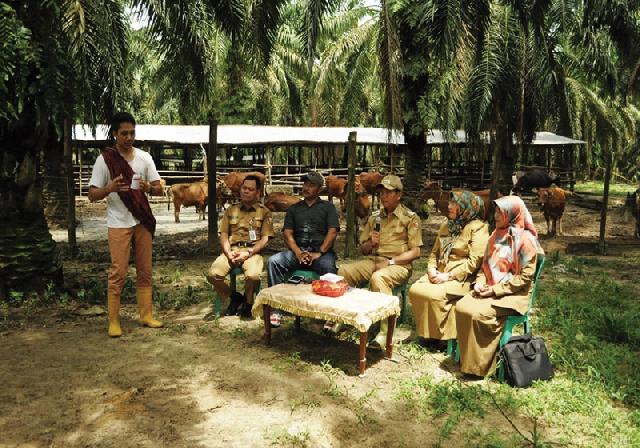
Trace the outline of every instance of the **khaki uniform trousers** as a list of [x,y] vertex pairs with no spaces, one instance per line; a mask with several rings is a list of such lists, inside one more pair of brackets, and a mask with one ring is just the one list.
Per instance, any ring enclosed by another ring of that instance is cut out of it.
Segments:
[[128,273],[129,261],[132,244],[133,244],[135,252],[134,256],[136,269],[136,287],[152,287],[152,236],[148,229],[141,224],[138,224],[133,227],[127,228],[108,228],[108,245],[111,258],[111,265],[108,272],[108,292],[120,296]]
[[496,370],[496,354],[507,316],[519,314],[514,310],[500,306],[500,300],[480,298],[467,294],[456,303],[455,310],[458,342],[460,352],[461,372],[484,377]]
[[457,338],[454,307],[460,298],[470,291],[471,287],[469,282],[464,283],[454,280],[437,284],[432,283],[426,274],[410,287],[409,295],[416,322],[416,331],[418,336],[431,339],[445,340]]
[[393,288],[407,282],[411,274],[411,265],[395,265],[389,266],[374,272],[376,257],[371,257],[360,261],[344,265],[339,268],[338,274],[344,277],[346,282],[351,286],[356,287],[360,286],[368,281],[370,291],[383,293],[391,295]]
[[[264,261],[262,255],[258,254],[253,255],[243,262],[242,267],[245,277],[245,279],[259,281],[264,268]],[[208,272],[207,276],[210,282],[215,277],[219,277],[223,278],[228,275],[232,268],[227,257],[222,253],[212,264]]]

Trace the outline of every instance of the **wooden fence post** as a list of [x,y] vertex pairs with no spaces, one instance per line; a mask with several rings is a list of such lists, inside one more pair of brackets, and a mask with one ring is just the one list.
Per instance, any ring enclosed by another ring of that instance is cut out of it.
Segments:
[[209,210],[208,219],[208,248],[211,252],[215,253],[219,252],[220,248],[218,234],[218,226],[217,193],[216,189],[217,185],[217,155],[218,151],[217,142],[217,128],[218,124],[216,119],[209,121],[209,139],[207,155],[208,187],[208,206]]
[[[64,128],[63,132],[64,144],[64,164],[66,173],[67,191],[68,189],[67,202],[67,220],[68,242],[72,257],[75,257],[77,253],[76,226],[75,193],[75,184],[72,157],[72,120],[67,116],[64,120]],[[80,189],[82,185],[82,181],[80,179]]]
[[357,133],[353,131],[349,133],[348,142],[348,179],[346,199],[347,221],[346,225],[345,258],[351,257],[355,255],[356,231],[355,200],[355,177],[356,151]]

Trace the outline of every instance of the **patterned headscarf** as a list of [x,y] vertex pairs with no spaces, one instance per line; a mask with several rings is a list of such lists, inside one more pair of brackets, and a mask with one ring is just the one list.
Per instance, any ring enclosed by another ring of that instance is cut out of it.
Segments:
[[483,269],[488,285],[508,282],[515,275],[520,274],[522,269],[537,253],[544,254],[538,240],[538,234],[533,223],[532,218],[522,199],[517,196],[506,196],[495,200],[496,209],[501,213],[508,226],[504,228],[496,228],[490,236],[483,263]]
[[455,203],[460,207],[456,217],[448,220],[449,237],[442,238],[441,243],[443,257],[443,261],[446,265],[455,241],[460,235],[465,226],[475,219],[482,219],[484,212],[484,202],[479,196],[469,191],[452,191],[449,200]]

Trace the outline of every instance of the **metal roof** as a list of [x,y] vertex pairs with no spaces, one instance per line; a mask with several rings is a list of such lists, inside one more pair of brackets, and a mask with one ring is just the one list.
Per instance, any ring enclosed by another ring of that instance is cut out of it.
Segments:
[[[358,144],[383,145],[404,145],[403,133],[391,131],[384,128],[340,127],[291,127],[248,125],[219,125],[217,132],[218,144],[226,146],[249,146],[262,145],[347,144],[350,131],[356,131]],[[148,143],[204,145],[209,141],[209,125],[158,125],[138,124],[136,128],[136,142],[141,143]],[[83,142],[105,142],[108,131],[108,125],[97,125],[94,135],[90,125],[75,125],[74,134],[74,141]],[[550,146],[576,144],[584,144],[585,142],[565,137],[549,132],[537,132],[532,145]],[[466,142],[465,131],[459,130],[447,140],[441,130],[430,130],[427,136],[427,145],[438,145],[446,143],[462,144]]]
[[[350,131],[357,131],[357,143],[384,145],[388,144],[399,145],[404,144],[404,139],[402,133],[395,132],[389,133],[388,129],[380,128],[314,127],[290,127],[247,125],[218,125],[217,138],[219,145],[245,146],[275,144],[346,144]],[[136,142],[192,144],[207,144],[209,140],[209,126],[187,125],[143,125],[136,125]],[[90,127],[85,125],[75,125],[74,140],[83,142],[100,141],[105,141],[108,130],[108,125],[97,125],[95,138]]]

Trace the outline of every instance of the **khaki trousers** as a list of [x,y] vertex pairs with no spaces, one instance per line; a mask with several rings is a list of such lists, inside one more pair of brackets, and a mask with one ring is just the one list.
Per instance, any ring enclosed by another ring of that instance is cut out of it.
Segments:
[[[245,274],[245,278],[250,280],[259,281],[264,268],[264,261],[262,255],[256,254],[245,260],[241,266]],[[212,264],[208,272],[207,277],[211,279],[216,276],[224,278],[228,275],[232,268],[227,257],[223,254],[220,254]]]
[[152,287],[152,238],[151,234],[141,223],[135,226],[128,228],[108,228],[108,243],[111,259],[111,264],[108,274],[108,292],[113,294],[120,295],[122,291],[128,272],[129,260],[132,244],[135,252],[134,257],[136,269],[136,287]]
[[376,257],[372,257],[359,261],[341,266],[338,270],[338,274],[344,277],[346,282],[351,286],[357,287],[369,281],[369,289],[374,292],[379,292],[391,295],[393,288],[407,282],[411,274],[411,265],[404,266],[396,265],[389,266],[374,272]]
[[416,322],[416,329],[417,335],[426,338],[442,340],[455,339],[457,335],[455,314],[454,310],[456,302],[466,293],[470,291],[470,284],[454,280],[443,283],[435,284],[429,280],[428,275],[424,275],[410,288],[409,295]]
[[478,298],[469,293],[457,302],[455,308],[457,335],[459,345],[461,369],[462,372],[484,377],[495,371],[496,359],[496,354],[507,316],[519,314],[514,310],[498,306],[501,300]]

